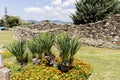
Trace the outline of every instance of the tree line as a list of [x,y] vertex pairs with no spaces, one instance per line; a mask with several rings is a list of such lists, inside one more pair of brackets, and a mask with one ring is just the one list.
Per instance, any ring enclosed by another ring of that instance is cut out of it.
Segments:
[[[0,22],[0,26],[4,26],[5,27],[11,28],[15,26],[20,25],[20,18],[16,16],[8,16],[7,16],[5,21],[5,19],[1,19]],[[6,26],[6,25],[7,25],[8,26]]]

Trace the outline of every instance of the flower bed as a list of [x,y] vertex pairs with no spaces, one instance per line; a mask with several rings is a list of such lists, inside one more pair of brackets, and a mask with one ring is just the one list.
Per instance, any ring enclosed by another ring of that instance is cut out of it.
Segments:
[[[45,65],[47,64],[42,64],[37,66],[30,64],[29,64],[23,68],[24,69],[20,71],[13,74],[11,78],[11,80],[87,80],[90,75],[91,75],[92,71],[92,67],[88,64],[85,62],[78,59],[75,59],[72,65],[72,69],[68,72],[67,73],[63,73],[58,69],[56,68],[58,67],[49,67]],[[58,57],[56,61],[57,61],[59,64],[60,60]]]

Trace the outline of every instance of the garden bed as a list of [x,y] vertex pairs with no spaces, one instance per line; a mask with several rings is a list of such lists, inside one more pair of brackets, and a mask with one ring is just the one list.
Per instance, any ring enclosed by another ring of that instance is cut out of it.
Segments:
[[[19,71],[12,71],[13,75],[12,73],[11,80],[87,80],[91,74],[92,72],[92,67],[87,63],[78,59],[75,59],[72,65],[72,69],[68,72],[66,73],[61,72],[57,67],[52,67],[46,66],[45,61],[40,65],[36,66],[30,63],[21,70]],[[8,65],[6,65],[10,68],[12,69],[10,70],[17,70],[12,68],[16,67],[12,64]],[[57,62],[59,63],[60,61],[61,60],[57,58]],[[18,67],[17,68],[18,70]]]

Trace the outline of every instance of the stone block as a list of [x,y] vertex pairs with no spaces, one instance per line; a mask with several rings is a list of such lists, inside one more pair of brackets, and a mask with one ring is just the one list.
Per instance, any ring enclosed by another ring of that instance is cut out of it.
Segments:
[[10,80],[11,73],[10,69],[9,69],[6,67],[1,67],[0,70],[0,80]]

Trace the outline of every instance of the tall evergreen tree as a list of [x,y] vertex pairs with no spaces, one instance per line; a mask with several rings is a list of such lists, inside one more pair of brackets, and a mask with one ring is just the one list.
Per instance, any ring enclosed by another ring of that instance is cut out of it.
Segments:
[[120,13],[120,1],[118,0],[80,0],[78,1],[76,0],[75,7],[76,5],[76,10],[74,14],[73,12],[70,16],[72,19],[75,25],[76,24],[82,24],[94,22],[101,20],[102,20],[106,17],[113,14],[117,14]]

